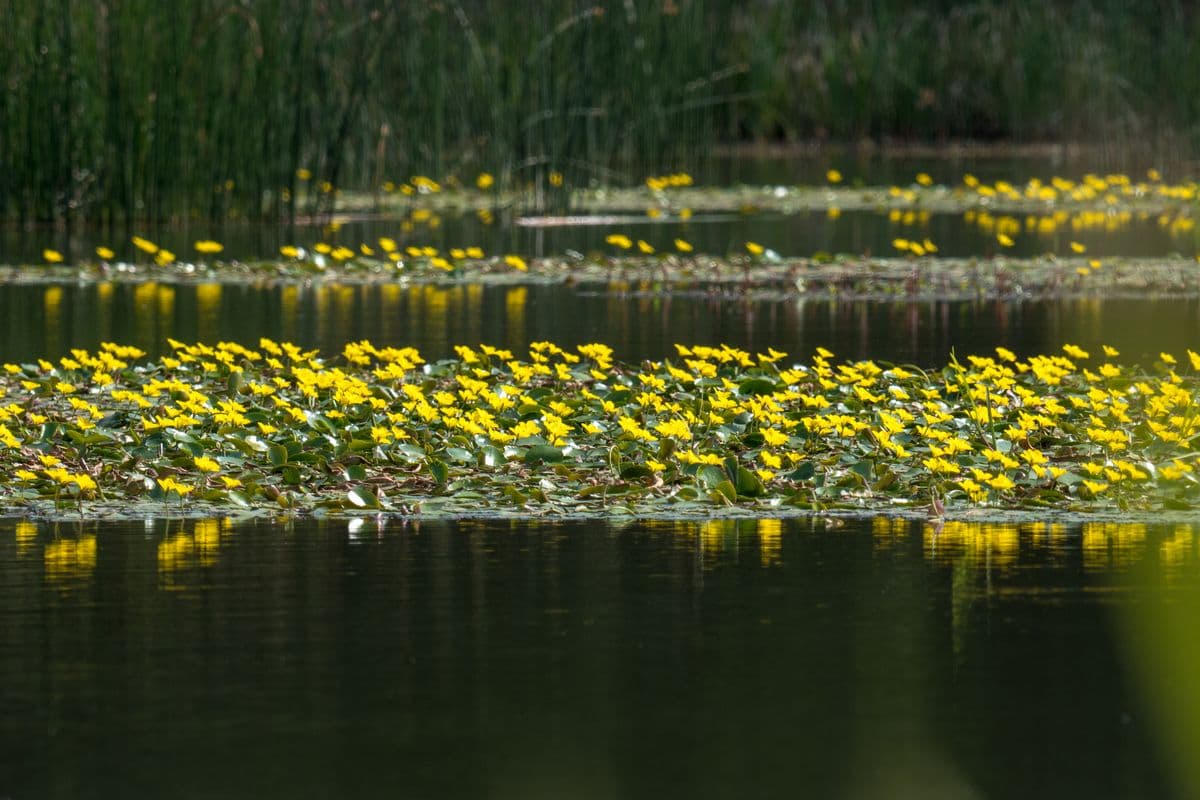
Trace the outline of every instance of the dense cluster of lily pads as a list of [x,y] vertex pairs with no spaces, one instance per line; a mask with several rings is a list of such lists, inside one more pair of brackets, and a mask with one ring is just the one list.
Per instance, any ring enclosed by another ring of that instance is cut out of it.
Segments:
[[0,390],[0,502],[4,507],[151,510],[241,506],[310,512],[483,513],[637,513],[710,514],[720,509],[911,509],[946,515],[975,507],[1079,510],[1189,508],[1197,496],[1196,441],[1200,434],[1200,354],[1164,355],[1147,370],[1123,365],[1112,347],[1093,354],[1068,344],[1060,354],[1020,358],[1000,347],[992,357],[953,358],[937,372],[870,361],[843,362],[823,348],[802,364],[775,350],[754,355],[728,346],[676,346],[674,358],[623,365],[603,343],[567,348],[536,341],[524,355],[488,346],[456,347],[457,358],[427,364],[416,350],[350,343],[336,359],[263,338],[256,346],[171,343],[173,354],[150,363],[137,348],[105,343],[97,353],[76,350],[59,361],[3,365]]

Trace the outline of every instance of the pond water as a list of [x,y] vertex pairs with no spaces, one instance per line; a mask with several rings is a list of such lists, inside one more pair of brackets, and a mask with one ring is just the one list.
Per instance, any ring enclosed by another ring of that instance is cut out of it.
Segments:
[[212,238],[225,244],[224,257],[246,260],[278,257],[280,245],[310,246],[323,241],[357,248],[364,243],[376,248],[380,237],[390,237],[402,246],[433,246],[444,252],[455,247],[480,246],[489,254],[517,253],[528,257],[559,256],[570,251],[585,253],[615,253],[604,237],[616,232],[645,240],[660,251],[673,252],[676,237],[690,242],[697,252],[719,255],[742,252],[745,241],[759,242],[786,257],[805,257],[823,253],[892,255],[897,252],[891,243],[897,238],[934,241],[944,258],[994,254],[1002,250],[1005,256],[1028,257],[1052,253],[1068,255],[1072,240],[1086,245],[1090,256],[1160,257],[1175,254],[1200,254],[1200,231],[1171,232],[1154,218],[1134,218],[1112,230],[1094,229],[1073,231],[1067,225],[1045,235],[1029,232],[1016,236],[1013,248],[999,248],[993,231],[968,221],[963,214],[932,214],[926,219],[891,221],[888,214],[875,211],[843,211],[832,217],[826,212],[697,214],[687,221],[650,218],[644,208],[617,213],[618,221],[541,227],[529,224],[536,220],[500,213],[485,224],[475,213],[446,212],[414,224],[411,218],[350,219],[333,231],[324,225],[268,226],[232,223],[151,230],[104,230],[85,228],[70,233],[53,229],[0,226],[0,263],[42,263],[42,249],[49,247],[65,252],[69,260],[94,260],[94,247],[101,245],[115,249],[119,258],[132,259],[137,255],[129,240],[132,233],[146,236],[183,258],[194,258],[193,241]]
[[[883,519],[852,521],[284,521],[168,520],[60,523],[0,520],[0,797],[373,797],[388,790],[415,797],[776,797],[1200,797],[1200,645],[1193,632],[1200,608],[1200,543],[1192,525],[933,525]],[[1112,344],[1132,363],[1200,346],[1200,298],[1068,298],[1055,301],[759,301],[629,294],[614,287],[277,285],[0,284],[0,362],[33,360],[116,340],[161,355],[167,341],[287,339],[333,356],[350,340],[418,347],[428,360],[451,355],[453,345],[486,343],[523,351],[531,341],[606,342],[624,360],[661,359],[679,342],[784,350],[803,361],[820,345],[840,356],[939,366],[949,357],[1007,347],[1022,355]],[[987,255],[995,238],[953,214],[905,227],[877,213],[730,216],[651,225],[642,209],[620,225],[534,228],[452,214],[403,232],[398,220],[347,223],[336,235],[345,244],[392,236],[408,242],[535,255],[604,249],[603,236],[618,229],[668,248],[676,235],[718,254],[757,240],[785,254],[890,252],[893,237],[932,238],[946,255]],[[927,170],[943,181],[971,170],[986,180],[1080,173],[1049,161],[861,164],[837,162],[731,161],[715,180],[818,183],[829,165],[888,184]],[[165,232],[155,238],[184,255],[195,238],[219,238],[237,259],[274,254],[280,244],[330,239],[330,231],[229,226]],[[1196,238],[1172,237],[1149,219],[1108,234],[1071,234],[1097,256],[1196,253]],[[0,262],[37,261],[47,245],[84,257],[98,244],[128,243],[108,232],[0,229]],[[1013,255],[1067,251],[1068,237],[1020,236]]]
[[339,797],[393,793],[417,797],[1060,797],[1183,797],[1200,790],[1194,754],[1200,745],[1194,621],[1200,608],[1200,559],[1192,526],[931,524],[882,519],[859,521],[564,522],[235,522],[214,520],[68,524],[0,523],[0,795],[11,797]]
[[287,340],[333,355],[347,342],[368,339],[378,345],[416,346],[428,360],[453,356],[453,345],[483,343],[523,351],[531,341],[549,340],[565,346],[603,340],[624,360],[660,359],[674,354],[673,344],[727,344],[762,353],[772,346],[804,361],[821,345],[843,358],[872,358],[927,367],[944,365],[952,350],[961,356],[1005,346],[1024,356],[1058,351],[1064,342],[1098,350],[1101,344],[1115,346],[1127,362],[1150,364],[1164,350],[1179,354],[1200,344],[1200,298],[1085,298],[1027,301],[941,301],[901,302],[820,300],[724,301],[701,296],[629,295],[602,287],[592,290],[554,285],[509,286],[227,285],[212,283],[182,285],[101,283],[41,286],[0,284],[0,362],[61,356],[74,347],[95,349],[102,340],[138,345],[153,356],[167,349],[166,337],[188,341],[257,343],[259,337]]

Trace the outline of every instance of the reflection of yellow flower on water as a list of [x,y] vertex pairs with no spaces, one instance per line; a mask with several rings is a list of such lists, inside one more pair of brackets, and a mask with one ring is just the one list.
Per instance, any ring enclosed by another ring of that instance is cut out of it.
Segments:
[[221,523],[216,519],[198,520],[192,531],[182,531],[166,538],[158,544],[157,551],[158,574],[165,588],[174,588],[177,573],[190,568],[211,567],[217,562],[221,545]]
[[36,543],[38,535],[38,524],[27,521],[20,521],[16,523],[14,532],[16,541],[16,549],[18,555],[23,555],[34,547]]
[[760,565],[766,567],[780,564],[782,560],[781,553],[782,522],[778,519],[760,519],[757,528],[760,544]]
[[96,537],[92,535],[86,535],[76,539],[60,539],[47,545],[44,552],[44,564],[47,583],[63,585],[79,581],[90,577],[95,568],[97,548]]
[[1181,524],[1175,526],[1171,532],[1159,545],[1159,561],[1165,567],[1177,567],[1183,565],[1193,558],[1195,536],[1193,526],[1189,524]]
[[726,519],[713,519],[700,526],[701,549],[705,556],[717,555],[726,548],[727,538],[734,530],[734,521]]
[[1081,534],[1083,554],[1083,565],[1086,570],[1101,570],[1127,568],[1136,561],[1144,545],[1148,526],[1139,523],[1090,522],[1082,525]]
[[923,532],[923,538],[925,557],[930,561],[942,563],[952,563],[960,558],[966,558],[976,566],[989,566],[1002,569],[1015,565],[1019,551],[1020,529],[1013,524],[949,521],[942,524],[926,523]]

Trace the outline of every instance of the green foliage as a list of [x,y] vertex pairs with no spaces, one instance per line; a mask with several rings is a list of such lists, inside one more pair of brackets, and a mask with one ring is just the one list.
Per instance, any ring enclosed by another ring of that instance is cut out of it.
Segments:
[[[635,366],[615,363],[604,345],[581,345],[573,353],[546,341],[531,345],[527,360],[495,347],[455,348],[459,358],[426,364],[415,350],[351,343],[336,362],[264,338],[256,351],[230,342],[213,346],[172,342],[173,355],[148,364],[137,349],[107,344],[96,355],[77,349],[57,362],[4,365],[0,378],[0,469],[12,478],[0,486],[0,507],[105,504],[278,508],[294,512],[419,511],[569,513],[638,512],[701,514],[726,505],[750,509],[806,508],[1010,509],[1119,510],[1185,509],[1195,507],[1200,416],[1195,410],[1200,355],[1188,350],[1185,364],[1165,352],[1149,371],[1118,364],[1112,347],[1094,355],[1068,344],[1061,355],[1019,359],[1001,347],[993,358],[971,356],[932,374],[869,361],[839,362],[821,348],[808,364],[785,365],[785,353],[752,354],[726,346],[677,347],[677,359]],[[738,391],[754,380],[756,392]]]
[[1146,6],[1109,0],[1036,4],[980,0],[963,4],[882,0],[591,2],[530,1],[518,9],[500,0],[394,3],[383,0],[257,0],[253,3],[135,0],[7,0],[0,8],[0,203],[3,214],[49,218],[77,215],[117,220],[290,214],[329,206],[337,186],[381,191],[384,184],[422,173],[471,181],[481,170],[495,173],[500,187],[534,188],[542,202],[553,203],[563,187],[641,177],[645,169],[696,164],[720,142],[811,137],[1050,137],[1137,141],[1169,134],[1195,145],[1200,111],[1200,14],[1177,0]]

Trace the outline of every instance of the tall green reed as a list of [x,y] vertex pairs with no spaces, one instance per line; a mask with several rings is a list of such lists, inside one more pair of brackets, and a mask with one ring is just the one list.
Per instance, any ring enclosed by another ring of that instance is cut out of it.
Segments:
[[544,203],[564,199],[547,185],[550,172],[564,173],[568,185],[623,182],[704,162],[717,144],[757,140],[896,138],[938,140],[952,137],[1085,140],[1120,146],[1160,139],[1193,152],[1200,139],[1200,16],[1180,0],[1161,0],[1151,6],[1108,0],[1039,3],[872,0],[530,0],[518,4],[497,0],[174,0],[5,0],[0,15],[0,216],[45,220],[84,217],[111,222],[240,216],[277,218],[327,210],[336,202],[335,187],[375,190],[418,173],[470,180],[479,171],[493,172],[504,186],[545,190]]

